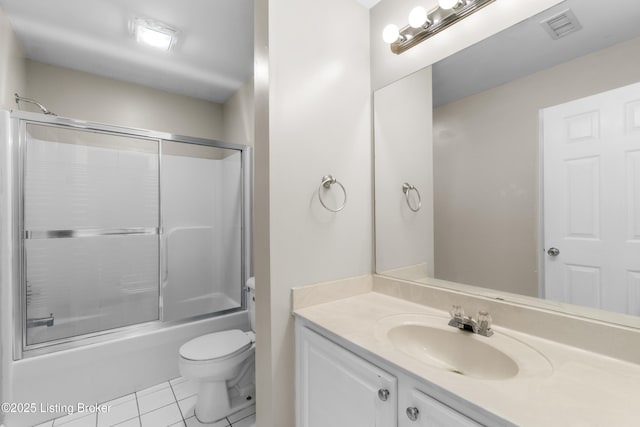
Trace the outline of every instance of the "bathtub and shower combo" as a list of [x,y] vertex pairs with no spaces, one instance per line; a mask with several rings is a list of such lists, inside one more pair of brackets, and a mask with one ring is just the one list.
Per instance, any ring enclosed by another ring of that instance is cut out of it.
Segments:
[[[194,337],[214,331],[232,329],[249,329],[244,284],[250,275],[250,252],[251,149],[245,146],[25,112],[0,112],[2,136],[0,155],[0,311],[2,383],[1,401],[46,404],[98,403],[178,376],[177,351],[180,345]],[[37,413],[6,413],[4,423],[12,427],[34,425],[54,415]]]

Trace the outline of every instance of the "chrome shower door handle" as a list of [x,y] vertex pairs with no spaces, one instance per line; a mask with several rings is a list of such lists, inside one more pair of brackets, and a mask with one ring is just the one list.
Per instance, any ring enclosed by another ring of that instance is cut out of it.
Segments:
[[160,279],[163,287],[167,285],[168,280],[169,276],[169,270],[168,266],[169,262],[169,233],[165,235],[163,229],[160,235],[163,240],[162,261],[163,265],[162,272],[162,276]]
[[559,249],[552,247],[547,252],[548,255],[554,257],[558,256],[560,253]]

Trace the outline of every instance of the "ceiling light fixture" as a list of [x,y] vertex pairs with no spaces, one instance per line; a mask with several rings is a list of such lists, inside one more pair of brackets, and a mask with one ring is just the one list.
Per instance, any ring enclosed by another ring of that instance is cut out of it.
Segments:
[[456,7],[460,5],[460,3],[464,3],[463,2],[462,0],[438,0],[439,7],[444,10],[448,10]]
[[175,45],[178,31],[175,29],[163,23],[145,18],[136,18],[132,25],[133,33],[137,42],[146,45],[159,49],[167,51],[171,49]]
[[392,24],[386,26],[383,32],[383,37],[384,41],[390,44],[391,51],[396,54],[402,53],[430,37],[447,28],[462,19],[474,13],[495,0],[438,0],[438,6],[428,12],[422,7],[416,7],[410,13],[408,19],[409,25],[399,29],[396,25]]

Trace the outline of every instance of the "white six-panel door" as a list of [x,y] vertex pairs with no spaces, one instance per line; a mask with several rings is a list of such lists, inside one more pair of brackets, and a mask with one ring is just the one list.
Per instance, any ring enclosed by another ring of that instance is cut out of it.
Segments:
[[543,110],[544,221],[545,297],[549,299],[625,313],[640,315],[640,84],[635,84]]

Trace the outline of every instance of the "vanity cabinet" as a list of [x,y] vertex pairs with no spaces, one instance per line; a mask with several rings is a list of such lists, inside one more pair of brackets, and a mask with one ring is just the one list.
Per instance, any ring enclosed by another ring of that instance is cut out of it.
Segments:
[[421,391],[419,382],[403,373],[388,368],[384,369],[359,356],[340,345],[305,326],[303,322],[296,321],[296,411],[297,427],[476,427],[481,425]]
[[399,405],[398,427],[481,427],[481,425],[444,404],[413,387],[404,387],[402,383],[400,386]]
[[397,381],[394,376],[350,352],[307,328],[297,328],[297,370],[296,378],[297,410],[297,427],[352,427],[395,426],[397,409]]

